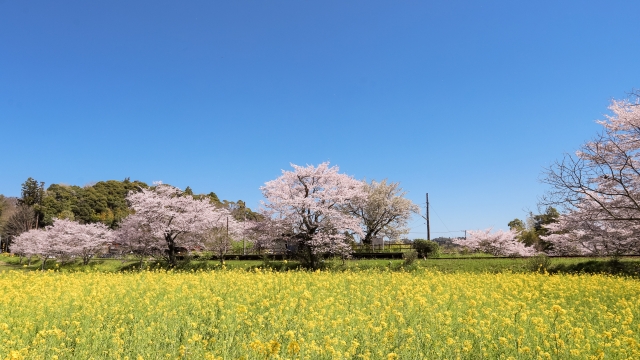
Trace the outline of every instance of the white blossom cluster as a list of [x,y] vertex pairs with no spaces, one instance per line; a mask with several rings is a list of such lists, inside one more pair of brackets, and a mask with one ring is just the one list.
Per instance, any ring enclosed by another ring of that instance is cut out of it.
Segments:
[[546,181],[554,187],[555,195],[568,204],[568,212],[560,217],[558,222],[546,226],[551,234],[542,238],[551,245],[551,252],[558,255],[611,255],[636,254],[640,252],[640,102],[622,101],[613,101],[609,108],[612,114],[597,123],[603,126],[603,132],[593,140],[586,143],[574,157],[567,157],[550,170]]
[[105,225],[100,223],[88,224],[81,224],[77,222],[64,219],[54,219],[53,225],[47,227],[43,229],[33,229],[21,234],[14,239],[12,246],[12,251],[27,256],[36,255],[43,258],[43,268],[47,259],[59,257],[77,257],[81,258],[85,264],[94,256],[104,250],[113,240],[113,232]]
[[467,247],[471,250],[485,252],[497,256],[520,256],[524,257],[536,255],[536,251],[532,247],[528,247],[517,239],[517,232],[513,230],[507,231],[499,230],[492,233],[492,228],[484,230],[473,230],[467,231],[467,239],[457,239],[452,241],[456,244]]

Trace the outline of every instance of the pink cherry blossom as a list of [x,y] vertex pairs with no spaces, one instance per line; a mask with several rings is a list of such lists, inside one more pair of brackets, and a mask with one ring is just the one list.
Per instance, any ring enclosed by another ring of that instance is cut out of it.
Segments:
[[148,235],[159,241],[163,241],[170,263],[175,266],[177,260],[176,255],[178,247],[193,248],[199,248],[203,246],[201,237],[196,235],[202,234],[207,230],[217,226],[221,226],[221,219],[225,217],[227,213],[225,209],[217,209],[206,199],[195,199],[189,195],[185,195],[180,189],[167,185],[159,184],[153,189],[142,189],[137,192],[132,192],[128,195],[127,199],[134,212],[126,221],[127,226],[137,227],[138,230],[128,232],[133,238],[126,238],[128,242],[141,240]]
[[321,254],[334,254],[347,256],[352,252],[348,240],[354,235],[364,236],[359,219],[347,213],[346,206],[352,202],[364,201],[367,196],[361,182],[348,175],[338,173],[338,166],[329,167],[329,163],[322,163],[316,167],[311,165],[304,167],[292,164],[293,171],[282,171],[282,175],[274,180],[267,182],[261,189],[265,198],[263,213],[264,217],[276,222],[277,226],[267,226],[273,228],[280,228],[282,232],[279,236],[297,243],[298,251],[311,266],[315,267]]
[[549,204],[553,202],[563,204],[566,211],[558,223],[547,226],[551,234],[543,238],[554,246],[551,251],[557,254],[590,254],[594,255],[637,254],[640,249],[640,242],[635,239],[640,238],[640,102],[638,96],[635,102],[627,100],[613,101],[610,106],[611,113],[605,120],[597,122],[603,127],[603,132],[583,146],[574,156],[566,155],[564,159],[547,170],[545,181],[553,187],[546,200]]
[[105,225],[100,223],[96,224],[81,224],[77,222],[65,219],[54,219],[53,224],[43,229],[34,229],[22,234],[15,239],[13,246],[13,251],[27,255],[37,255],[41,257],[43,261],[42,266],[44,268],[47,259],[59,257],[80,257],[86,265],[92,257],[105,250],[113,239],[113,232]]
[[531,256],[535,255],[535,251],[532,247],[528,247],[524,244],[516,239],[517,233],[513,230],[507,231],[499,230],[492,233],[492,228],[484,230],[473,230],[467,231],[467,239],[459,239],[452,241],[456,244],[467,247],[473,250],[485,252],[497,256]]

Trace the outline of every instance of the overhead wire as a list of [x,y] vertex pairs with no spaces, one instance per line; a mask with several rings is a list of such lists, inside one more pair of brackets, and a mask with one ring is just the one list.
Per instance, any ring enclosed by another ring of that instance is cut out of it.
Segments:
[[[447,230],[447,231],[432,231],[430,232],[436,234],[457,233],[464,232],[467,230],[457,230],[451,231],[446,225],[434,208],[432,204],[429,209],[434,212],[436,216]],[[423,234],[423,232],[413,231],[412,231],[408,233],[411,234]],[[415,223],[417,221],[415,221],[411,223],[411,225]],[[424,204],[426,208],[426,201]],[[416,220],[419,221],[421,220]]]

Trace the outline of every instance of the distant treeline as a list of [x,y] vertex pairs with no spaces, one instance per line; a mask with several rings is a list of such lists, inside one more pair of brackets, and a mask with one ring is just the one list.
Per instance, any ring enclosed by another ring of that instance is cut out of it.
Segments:
[[[13,214],[17,212],[19,207],[29,207],[35,214],[37,227],[50,226],[55,218],[75,220],[81,223],[93,223],[100,222],[112,228],[116,228],[121,220],[132,212],[125,199],[128,192],[146,188],[154,188],[145,183],[137,180],[131,181],[128,177],[122,181],[112,180],[100,181],[90,185],[83,186],[59,184],[52,184],[45,189],[43,182],[39,182],[30,177],[22,185],[21,198],[10,198],[0,195],[0,228],[6,223]],[[235,218],[240,221],[247,220],[257,220],[261,215],[248,208],[242,200],[235,201],[220,200],[214,192],[206,194],[194,194],[191,188],[187,187],[184,191],[184,195],[190,195],[196,198],[207,198],[217,207],[223,207],[229,209]]]

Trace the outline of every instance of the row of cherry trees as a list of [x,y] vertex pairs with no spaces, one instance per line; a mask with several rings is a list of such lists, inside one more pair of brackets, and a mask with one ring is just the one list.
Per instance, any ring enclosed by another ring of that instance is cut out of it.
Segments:
[[[85,263],[108,244],[115,242],[141,257],[161,251],[175,265],[179,248],[213,250],[222,257],[231,247],[230,238],[244,237],[253,242],[254,248],[268,251],[278,243],[287,242],[309,266],[316,267],[322,254],[348,256],[351,251],[350,242],[358,240],[368,245],[374,237],[394,238],[407,232],[406,223],[419,208],[407,199],[397,183],[359,181],[348,175],[339,173],[338,167],[323,163],[317,166],[297,166],[261,187],[264,198],[260,221],[239,222],[225,209],[215,206],[209,199],[195,197],[174,187],[160,184],[152,188],[130,192],[126,200],[134,212],[122,221],[119,228],[113,232],[98,224],[81,224],[66,220],[57,220],[45,229],[28,231],[16,238],[11,250],[28,255],[38,255],[45,259],[62,256],[81,257]],[[638,95],[634,100],[613,101],[610,107],[612,115],[599,122],[603,127],[602,133],[587,143],[574,155],[568,155],[547,170],[545,181],[554,189],[546,199],[547,204],[564,205],[564,213],[557,222],[546,225],[547,235],[541,238],[549,244],[547,252],[560,255],[615,255],[637,253],[640,245],[640,103]],[[496,255],[532,256],[535,251],[518,240],[516,231],[470,231],[467,240],[456,240],[457,244]]]
[[260,221],[237,221],[227,209],[217,207],[206,198],[197,198],[172,186],[159,184],[150,189],[141,189],[129,193],[127,200],[133,212],[121,222],[119,228],[113,231],[100,224],[81,224],[72,221],[56,219],[52,226],[27,232],[15,238],[12,250],[20,254],[41,256],[44,260],[61,256],[82,257],[85,263],[108,245],[114,243],[129,252],[142,257],[160,253],[165,255],[171,264],[176,264],[178,251],[182,248],[214,251],[221,257],[231,249],[231,238],[247,238],[258,249],[268,251],[279,243],[286,242],[306,264],[316,268],[320,255],[329,254],[347,256],[351,253],[350,242],[356,240],[368,243],[376,236],[394,237],[407,232],[407,222],[418,207],[407,199],[397,183],[359,181],[350,176],[340,173],[337,166],[330,167],[327,162],[316,166],[292,166],[294,171],[283,171],[281,176],[265,184],[261,189],[264,196]]
[[472,250],[491,254],[497,256],[520,256],[524,257],[536,255],[537,251],[531,246],[527,246],[518,239],[518,233],[514,230],[505,231],[501,230],[494,232],[490,229],[484,230],[473,230],[467,231],[467,239],[458,239],[452,240],[455,244],[466,247]]

